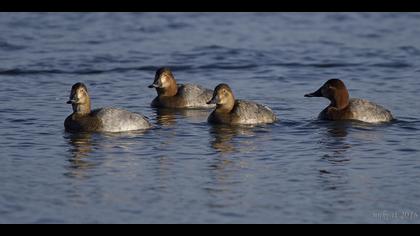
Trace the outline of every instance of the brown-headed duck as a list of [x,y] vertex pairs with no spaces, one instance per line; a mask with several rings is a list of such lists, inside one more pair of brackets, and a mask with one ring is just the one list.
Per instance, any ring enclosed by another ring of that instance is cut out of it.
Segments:
[[216,106],[207,104],[207,102],[212,98],[213,91],[202,87],[202,86],[191,84],[178,84],[173,74],[169,68],[164,67],[157,70],[155,75],[155,79],[153,84],[148,87],[151,88],[155,88],[157,92],[158,96],[153,100],[151,106],[157,108],[213,108]]
[[151,125],[147,118],[139,114],[130,112],[122,109],[109,107],[105,108],[102,108],[91,111],[91,103],[87,88],[83,83],[75,83],[72,87],[69,101],[66,103],[72,105],[73,113],[67,117],[64,123],[66,131],[73,132],[118,132],[140,130],[151,128]]
[[214,93],[212,98],[207,104],[216,104],[216,108],[211,114],[208,119],[209,123],[222,124],[239,124],[249,125],[262,124],[266,124],[273,123],[277,121],[277,117],[271,109],[266,106],[252,102],[248,101],[240,100],[236,100],[234,95],[230,87],[226,84],[220,84],[215,88]]

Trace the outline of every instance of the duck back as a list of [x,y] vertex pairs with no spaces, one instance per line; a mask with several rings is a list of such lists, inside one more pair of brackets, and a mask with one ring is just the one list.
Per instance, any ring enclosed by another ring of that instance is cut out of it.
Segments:
[[267,106],[248,101],[241,100],[237,100],[233,109],[231,113],[232,115],[232,123],[245,124],[250,124],[269,123],[273,123],[277,121],[277,118],[273,111]]
[[150,128],[151,125],[147,118],[139,114],[127,111],[119,108],[107,107],[108,108],[103,108],[92,111],[92,115],[101,121],[101,126],[102,126],[100,131],[109,132],[118,132],[138,130]]
[[363,99],[354,98],[349,100],[350,111],[353,119],[359,120],[365,122],[373,123],[388,122],[394,119],[390,111],[383,107],[379,105],[364,99]]
[[152,102],[151,107],[163,108],[214,108],[216,105],[208,105],[207,102],[212,99],[213,91],[205,88],[201,86],[192,84],[178,84],[178,91],[176,95],[167,97],[168,96],[159,96],[155,98]]
[[189,84],[180,84],[178,88],[178,92],[177,96],[182,99],[185,103],[186,107],[207,108],[213,108],[216,106],[214,105],[208,105],[207,102],[210,101],[213,95],[213,91],[209,89],[207,89],[199,85]]

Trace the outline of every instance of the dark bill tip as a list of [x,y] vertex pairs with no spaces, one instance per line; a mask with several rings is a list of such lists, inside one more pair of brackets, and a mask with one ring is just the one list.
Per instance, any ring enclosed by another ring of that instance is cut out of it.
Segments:
[[303,97],[323,97],[321,90],[320,88],[319,90],[318,90],[315,92],[303,95],[305,96]]
[[217,99],[213,98],[211,100],[207,102],[207,105],[216,104],[216,100]]

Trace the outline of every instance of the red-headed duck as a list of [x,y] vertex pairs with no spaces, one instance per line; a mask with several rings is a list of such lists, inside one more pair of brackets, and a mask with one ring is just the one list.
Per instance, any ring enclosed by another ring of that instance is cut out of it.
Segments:
[[330,100],[331,104],[319,114],[319,119],[326,120],[356,120],[369,123],[373,123],[388,122],[393,120],[393,117],[390,111],[381,106],[364,99],[352,98],[350,99],[348,90],[343,82],[338,79],[330,79],[320,88],[315,92],[305,95],[305,97],[324,97]]

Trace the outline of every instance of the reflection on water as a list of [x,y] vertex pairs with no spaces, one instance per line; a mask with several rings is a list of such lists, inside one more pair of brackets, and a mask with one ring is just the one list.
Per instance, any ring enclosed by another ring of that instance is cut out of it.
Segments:
[[320,148],[326,153],[320,159],[326,164],[322,164],[319,171],[319,176],[320,180],[321,188],[327,190],[334,190],[341,189],[342,187],[347,185],[348,178],[348,171],[343,167],[351,161],[347,153],[352,146],[348,143],[347,138],[348,134],[348,130],[352,123],[346,122],[339,122],[329,122],[323,123],[322,128],[324,128],[322,131],[322,137],[320,141],[321,146]]
[[[383,125],[363,123],[365,122],[351,121],[335,121],[333,122],[324,122],[320,124],[322,137],[319,143],[323,154],[321,160],[323,163],[319,170],[319,178],[323,189],[330,190],[336,190],[345,188],[349,185],[350,173],[348,167],[351,163],[352,155],[350,151],[353,147],[355,145],[359,143],[366,144],[366,142],[379,142],[381,139],[381,133],[376,128]],[[348,137],[350,133],[352,137]],[[356,143],[353,146],[352,143]]]
[[71,153],[73,154],[72,161],[78,165],[77,163],[82,162],[82,159],[88,157],[89,155],[92,151],[92,133],[79,133],[75,134],[70,134],[69,137],[69,143],[71,146]]
[[105,152],[102,158],[106,157],[106,154],[113,155],[111,151],[118,147],[121,150],[128,150],[132,146],[138,145],[136,138],[144,135],[149,130],[140,130],[136,131],[116,133],[91,133],[87,132],[77,133],[66,133],[64,137],[66,139],[70,146],[69,150],[70,156],[68,160],[70,164],[69,167],[69,173],[65,173],[66,176],[73,177],[85,177],[89,170],[101,164],[97,158],[91,160],[90,158],[95,150],[101,150]]
[[223,153],[244,152],[254,149],[255,144],[254,144],[253,140],[249,140],[240,142],[235,142],[233,138],[240,136],[253,137],[255,136],[254,127],[250,126],[239,126],[217,125],[213,125],[210,130],[212,137],[210,144],[214,149],[218,151]]
[[169,126],[174,126],[179,118],[186,119],[193,122],[201,122],[206,121],[211,112],[211,110],[198,109],[178,109],[160,108],[156,108],[155,110],[156,114],[157,124],[168,127]]
[[383,130],[387,127],[392,126],[392,123],[376,124],[371,124],[360,122],[352,122],[352,128],[354,128],[357,132],[352,132],[352,137],[361,142],[377,142],[383,140]]
[[347,124],[343,122],[331,122],[327,127],[327,134],[328,134],[332,137],[341,138],[345,138],[348,134],[348,124]]
[[155,108],[156,114],[157,124],[164,126],[172,126],[176,124],[176,114],[174,110],[167,109],[163,109],[157,108],[156,110]]
[[236,175],[249,166],[247,158],[237,158],[236,155],[242,153],[252,153],[256,148],[257,135],[256,134],[258,128],[253,126],[241,126],[219,125],[211,125],[209,131],[210,138],[209,141],[209,146],[221,154],[211,158],[208,167],[211,180],[205,187],[204,190],[213,198],[208,204],[208,206],[213,209],[224,209],[226,205],[233,204],[232,202],[225,202],[221,203],[217,198],[235,193],[231,189],[232,184],[237,183]]
[[336,163],[345,162],[349,161],[349,159],[346,155],[346,151],[352,147],[347,141],[348,130],[352,123],[344,122],[326,122],[323,127],[322,137],[319,143],[321,144],[321,149],[328,153],[324,155],[322,159],[324,159],[332,163]]
[[70,145],[69,151],[71,155],[68,161],[70,162],[70,168],[69,173],[64,174],[67,176],[76,177],[84,177],[83,173],[87,170],[94,168],[94,163],[88,161],[87,159],[93,150],[92,137],[93,133],[68,133],[65,137]]
[[232,127],[226,126],[215,125],[210,129],[210,133],[214,136],[210,143],[211,147],[223,153],[231,153],[236,151],[232,140],[237,134],[237,132]]

